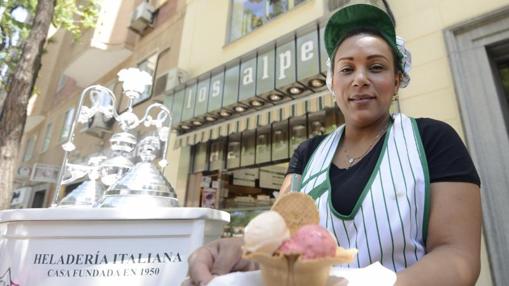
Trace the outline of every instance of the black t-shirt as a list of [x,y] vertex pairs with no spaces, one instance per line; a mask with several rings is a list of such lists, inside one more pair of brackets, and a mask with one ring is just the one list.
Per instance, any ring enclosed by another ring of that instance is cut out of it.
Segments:
[[[453,128],[444,122],[428,118],[417,118],[416,123],[420,133],[428,164],[430,182],[469,182],[480,186],[480,179],[465,146]],[[383,146],[384,134],[369,153],[356,164],[348,169],[341,169],[332,164],[329,172],[332,191],[332,204],[336,211],[344,215],[349,215],[358,199],[375,166]],[[327,135],[322,135],[310,139],[300,144],[294,153],[290,161],[287,173],[301,174],[314,151]]]

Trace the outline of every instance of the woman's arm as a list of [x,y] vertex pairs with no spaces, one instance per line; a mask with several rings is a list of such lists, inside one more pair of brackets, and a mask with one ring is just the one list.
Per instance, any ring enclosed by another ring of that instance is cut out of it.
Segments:
[[[302,175],[298,174],[291,173],[286,175],[280,188],[280,194],[286,193],[292,191],[292,187],[295,189],[300,187],[301,177],[301,176]],[[299,186],[292,186],[292,181],[292,179],[294,184],[299,184]]]
[[479,187],[473,183],[451,182],[438,182],[431,184],[431,195],[429,225],[426,246],[426,255],[416,264],[397,274],[398,279],[396,285],[474,285],[480,272],[480,255],[481,223],[482,219]]

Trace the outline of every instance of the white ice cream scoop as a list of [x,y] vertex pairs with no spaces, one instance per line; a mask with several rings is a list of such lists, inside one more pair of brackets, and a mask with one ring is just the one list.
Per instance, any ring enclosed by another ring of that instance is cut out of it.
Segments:
[[262,213],[251,220],[244,229],[244,250],[251,252],[263,252],[269,254],[271,254],[280,247],[283,241],[289,239],[290,233],[284,219],[278,212],[272,211],[269,211]]

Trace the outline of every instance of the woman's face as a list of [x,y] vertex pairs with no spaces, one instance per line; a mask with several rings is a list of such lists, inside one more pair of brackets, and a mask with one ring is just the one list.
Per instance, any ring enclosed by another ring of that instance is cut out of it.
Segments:
[[332,87],[338,105],[345,117],[345,121],[350,124],[360,127],[364,127],[374,123],[387,116],[391,104],[393,95],[396,93],[399,87],[399,73],[395,73],[394,58],[391,48],[382,38],[367,34],[359,34],[348,38],[341,43],[337,50],[334,58]]

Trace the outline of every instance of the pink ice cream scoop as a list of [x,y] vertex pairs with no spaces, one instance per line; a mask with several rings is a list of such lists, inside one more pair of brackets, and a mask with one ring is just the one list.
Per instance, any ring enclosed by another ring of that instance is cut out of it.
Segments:
[[328,231],[319,225],[310,225],[301,226],[288,240],[283,242],[278,251],[283,254],[300,254],[303,259],[313,259],[325,257],[332,257],[336,255],[336,251],[337,245],[336,241]]

